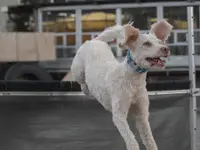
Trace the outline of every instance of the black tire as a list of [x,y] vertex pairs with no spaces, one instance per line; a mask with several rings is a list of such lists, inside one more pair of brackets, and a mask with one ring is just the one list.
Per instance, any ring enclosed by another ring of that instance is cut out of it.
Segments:
[[5,74],[4,79],[5,80],[38,80],[49,81],[53,80],[50,74],[43,69],[39,67],[36,63],[18,63],[16,64],[15,64],[9,68]]

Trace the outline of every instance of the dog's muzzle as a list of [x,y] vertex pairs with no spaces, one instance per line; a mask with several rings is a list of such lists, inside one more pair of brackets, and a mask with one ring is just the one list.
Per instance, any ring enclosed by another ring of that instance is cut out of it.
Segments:
[[162,47],[160,50],[163,56],[164,57],[168,57],[170,54],[170,49],[167,47]]

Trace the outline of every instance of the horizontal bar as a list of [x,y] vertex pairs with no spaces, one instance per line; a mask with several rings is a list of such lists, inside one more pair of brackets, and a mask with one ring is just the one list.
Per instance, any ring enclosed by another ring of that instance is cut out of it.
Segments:
[[[56,32],[55,34],[56,36],[69,35],[75,35],[75,32]],[[173,28],[172,33],[183,33],[187,34],[188,33],[187,29],[174,29]],[[98,34],[102,32],[100,31],[98,32],[82,32],[83,35],[94,34]],[[193,30],[197,33],[200,32],[200,29],[198,28]],[[141,33],[146,33],[150,30],[141,30]]]
[[[183,46],[188,46],[187,42],[177,42],[175,43],[168,43],[167,45],[172,47]],[[56,45],[57,48],[75,48],[76,45],[69,45],[69,46],[62,44],[64,45]],[[196,43],[196,41],[194,45],[197,46],[199,46],[200,44],[200,43]],[[110,43],[110,45],[111,45],[111,44]],[[115,43],[115,45],[116,45],[116,44]],[[188,49],[187,48],[187,50],[188,50]]]
[[[76,82],[72,81],[67,81],[63,82],[57,81],[0,81],[0,91],[5,92],[17,91],[20,92],[22,91],[27,92],[47,92],[45,91],[51,92],[49,91],[56,92],[62,92],[60,91],[67,92],[77,92],[81,91],[80,85]],[[169,80],[171,81],[164,81],[148,82],[147,85],[147,90],[150,91],[154,91],[173,90],[180,90],[189,89],[190,87],[190,81],[184,80],[185,81],[177,80],[179,81],[173,80]]]
[[0,96],[85,96],[84,93],[80,92],[17,92],[11,91],[13,92],[0,92]]
[[192,2],[194,3],[189,2],[185,2],[179,1],[181,2],[155,2],[149,3],[151,2],[143,3],[127,3],[123,4],[123,2],[120,4],[109,4],[91,5],[81,5],[66,6],[60,5],[62,6],[45,6],[42,8],[40,8],[40,11],[50,11],[67,10],[75,10],[76,8],[80,8],[80,6],[81,6],[81,9],[91,10],[97,9],[95,10],[102,9],[108,9],[125,8],[133,8],[150,7],[157,7],[155,6],[160,5],[166,7],[170,7],[191,6],[196,6],[200,5],[200,2]]
[[[16,92],[12,91],[14,92],[0,92],[0,96],[85,96],[85,94],[81,92]],[[177,90],[173,91],[172,90],[168,91],[156,91],[148,92],[149,97],[150,96],[167,95],[185,94],[189,94],[190,92],[190,90]]]
[[152,91],[148,92],[149,97],[150,96],[159,95],[170,95],[183,94],[190,94],[190,90],[171,90],[167,91]]

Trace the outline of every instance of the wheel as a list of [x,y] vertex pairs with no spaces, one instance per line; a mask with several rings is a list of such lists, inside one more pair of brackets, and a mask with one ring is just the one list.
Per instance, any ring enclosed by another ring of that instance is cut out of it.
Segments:
[[4,79],[5,80],[40,80],[49,81],[53,80],[49,73],[44,70],[45,69],[40,68],[37,64],[33,63],[29,64],[31,63],[17,63],[19,64],[15,64],[9,68],[5,74]]

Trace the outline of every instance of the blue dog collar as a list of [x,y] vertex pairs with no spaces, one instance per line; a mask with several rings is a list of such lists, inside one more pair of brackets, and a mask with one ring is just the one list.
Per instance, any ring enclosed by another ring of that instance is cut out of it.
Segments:
[[131,56],[131,54],[130,50],[128,50],[127,55],[127,62],[136,72],[140,73],[144,73],[148,71],[148,69],[146,68],[142,68],[138,66],[137,65],[134,61]]

